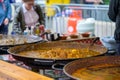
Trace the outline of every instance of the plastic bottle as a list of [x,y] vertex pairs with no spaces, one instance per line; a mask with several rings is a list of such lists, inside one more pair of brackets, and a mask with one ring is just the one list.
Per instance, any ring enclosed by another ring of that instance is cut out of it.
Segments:
[[40,34],[41,34],[45,32],[44,25],[39,25]]
[[30,34],[33,35],[34,33],[34,26],[31,26],[31,29]]
[[24,31],[24,35],[28,35],[30,33],[28,27],[26,27],[26,29]]
[[40,31],[39,26],[41,24],[37,23],[34,29],[34,31],[35,35],[39,36],[40,35]]

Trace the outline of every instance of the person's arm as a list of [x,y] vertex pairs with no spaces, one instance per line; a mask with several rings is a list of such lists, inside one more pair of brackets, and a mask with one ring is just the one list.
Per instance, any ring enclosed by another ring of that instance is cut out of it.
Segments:
[[35,8],[37,9],[35,9],[37,13],[39,16],[39,23],[45,25],[45,22],[44,15],[40,6],[41,5],[36,5]]
[[10,22],[12,14],[12,12],[11,5],[9,1],[10,0],[6,0],[6,2],[5,2],[7,6],[6,7],[7,12],[6,13],[6,18],[8,18]]
[[114,22],[116,21],[116,19],[118,12],[118,8],[119,0],[111,0],[109,6],[108,15],[110,19]]
[[8,25],[11,20],[11,15],[12,13],[11,6],[8,0],[5,0],[3,4],[5,7],[5,12],[6,10],[5,14],[4,25]]

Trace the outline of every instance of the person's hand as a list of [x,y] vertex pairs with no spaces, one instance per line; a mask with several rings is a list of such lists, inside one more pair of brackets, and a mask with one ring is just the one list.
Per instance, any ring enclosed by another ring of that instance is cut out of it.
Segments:
[[8,25],[9,21],[9,19],[7,17],[4,21],[4,25]]
[[0,2],[3,2],[5,0],[0,0]]

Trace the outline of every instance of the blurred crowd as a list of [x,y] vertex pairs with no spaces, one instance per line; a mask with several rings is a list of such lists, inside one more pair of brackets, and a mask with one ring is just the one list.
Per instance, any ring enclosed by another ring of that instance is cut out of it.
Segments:
[[[109,1],[110,0],[70,0],[70,3],[73,4],[106,4],[107,3],[108,5]],[[15,3],[22,2],[22,0],[10,0],[11,3]],[[47,0],[42,0],[45,1],[49,1]],[[36,1],[38,0],[34,0]]]
[[[0,17],[1,15],[0,22],[0,26],[3,26],[1,27],[0,28],[0,34],[8,34],[8,27],[10,21],[16,22],[15,23],[16,26],[16,23],[18,27],[19,26],[22,32],[24,31],[26,27],[25,27],[27,23],[27,26],[32,26],[37,23],[39,22],[40,24],[44,25],[44,20],[43,16],[44,18],[43,12],[40,11],[42,11],[41,8],[34,6],[34,5],[33,3],[37,1],[39,1],[39,0],[25,0],[25,3],[24,0],[0,0]],[[72,3],[76,4],[75,3],[79,4],[77,3],[82,4],[104,4],[106,0],[72,0],[70,1],[71,5]],[[13,20],[11,20],[12,15],[11,17],[13,11],[12,10],[10,4],[11,3],[23,3],[23,6],[20,6],[24,9],[19,10],[17,9],[15,9],[19,11],[18,12],[16,11],[17,12]],[[32,10],[30,11],[28,10],[29,13],[26,14],[25,12],[27,12],[27,9],[26,11],[23,7],[26,3],[26,1],[27,1],[27,6],[31,8],[30,10]],[[24,16],[27,15],[36,15],[36,19],[35,16],[33,17],[30,16],[30,19]],[[33,1],[34,2],[29,2],[29,1]],[[35,9],[40,8],[37,10]],[[44,0],[46,1],[48,0]],[[20,10],[24,10],[22,11]],[[39,9],[39,13],[38,11]],[[22,13],[20,12],[24,12]],[[5,27],[6,25],[7,27]]]

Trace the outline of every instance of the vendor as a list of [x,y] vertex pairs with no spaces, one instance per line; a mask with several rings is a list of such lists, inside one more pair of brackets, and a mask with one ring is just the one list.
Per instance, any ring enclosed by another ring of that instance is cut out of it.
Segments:
[[[45,23],[44,18],[44,17],[40,6],[36,4],[34,4],[34,0],[21,0],[23,1],[23,5],[19,7],[16,11],[16,14],[14,18],[14,24],[13,31],[17,31],[15,30],[20,31],[21,34],[26,28],[26,25],[28,27],[35,26],[36,23],[41,23],[39,24],[44,25],[44,21]],[[20,29],[17,29],[18,28]]]
[[117,45],[117,55],[120,55],[120,0],[111,0],[109,6],[108,15],[110,19],[111,20],[116,23],[116,28],[114,33],[114,37]]

